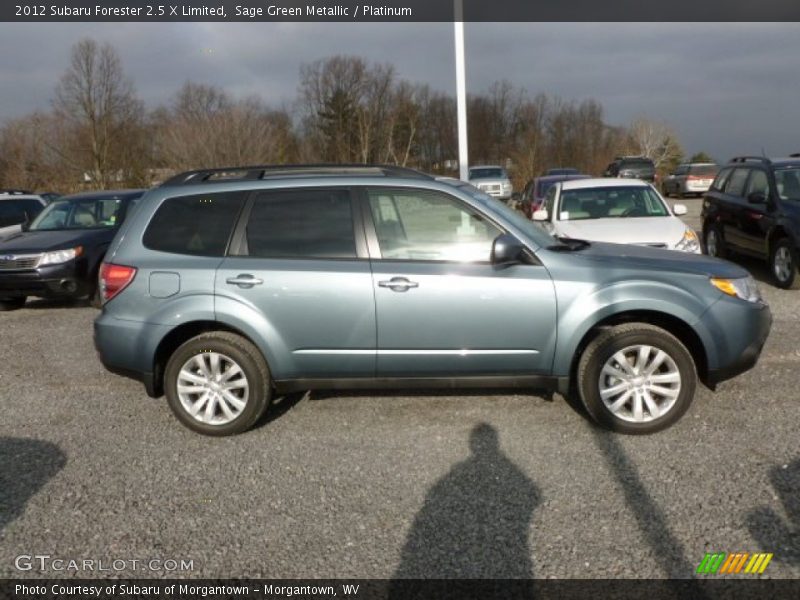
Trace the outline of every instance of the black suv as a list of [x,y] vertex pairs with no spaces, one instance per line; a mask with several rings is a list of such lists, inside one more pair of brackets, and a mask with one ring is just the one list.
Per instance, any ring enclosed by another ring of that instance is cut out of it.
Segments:
[[656,168],[652,159],[641,156],[624,156],[615,158],[613,162],[608,165],[603,173],[604,177],[634,178],[650,182],[655,182]]
[[772,160],[764,157],[746,156],[734,158],[719,172],[705,198],[702,211],[704,244],[707,254],[723,258],[734,252],[768,260],[772,277],[778,287],[786,289],[800,289],[800,279],[797,275],[800,243],[800,156],[794,155],[792,157]]

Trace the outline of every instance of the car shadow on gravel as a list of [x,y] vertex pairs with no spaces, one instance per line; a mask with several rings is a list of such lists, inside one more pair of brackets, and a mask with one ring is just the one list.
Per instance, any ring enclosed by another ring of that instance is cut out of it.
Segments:
[[774,560],[796,566],[800,566],[800,458],[786,465],[773,467],[770,471],[770,481],[781,503],[786,517],[767,507],[761,507],[751,512],[746,519],[751,536],[758,542],[764,552],[774,553]]
[[532,551],[528,542],[533,513],[542,500],[537,486],[501,451],[497,430],[489,424],[481,423],[471,431],[469,443],[471,454],[467,459],[457,464],[428,491],[423,506],[415,518],[403,548],[400,563],[394,575],[390,597],[413,597],[413,583],[404,580],[467,578],[472,579],[529,579],[533,577]]
[[26,504],[49,480],[65,466],[67,458],[64,452],[55,444],[44,441],[24,438],[0,437],[0,533],[11,522],[22,514]]

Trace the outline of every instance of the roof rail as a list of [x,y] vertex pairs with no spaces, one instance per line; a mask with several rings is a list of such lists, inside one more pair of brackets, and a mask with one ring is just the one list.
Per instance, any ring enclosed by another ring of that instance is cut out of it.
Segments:
[[411,168],[388,165],[348,164],[293,164],[289,165],[271,165],[228,167],[194,170],[181,173],[170,178],[160,185],[166,187],[207,183],[217,183],[231,181],[261,180],[272,178],[283,178],[303,176],[330,176],[334,175],[351,176],[377,176],[416,179],[433,179],[431,176]]
[[791,158],[800,158],[800,152],[796,153],[793,153],[788,156]]
[[740,156],[732,158],[729,162],[732,163],[758,162],[768,165],[773,164],[769,158],[762,156]]

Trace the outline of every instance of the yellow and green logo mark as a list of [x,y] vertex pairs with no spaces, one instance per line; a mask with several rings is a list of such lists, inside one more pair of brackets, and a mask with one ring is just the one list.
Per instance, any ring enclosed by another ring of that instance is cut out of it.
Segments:
[[751,574],[763,574],[767,566],[773,557],[773,553],[758,553],[752,554],[744,552],[745,553],[706,553],[702,561],[698,567],[696,573],[701,574],[736,574],[740,573]]

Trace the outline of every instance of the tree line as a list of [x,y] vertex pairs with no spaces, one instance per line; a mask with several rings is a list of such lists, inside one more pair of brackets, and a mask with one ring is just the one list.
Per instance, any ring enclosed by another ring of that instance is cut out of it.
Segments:
[[[69,192],[84,189],[148,186],[177,171],[196,168],[279,163],[381,163],[414,167],[430,173],[457,174],[456,100],[454,96],[399,77],[392,65],[371,63],[360,57],[334,56],[300,66],[297,98],[292,108],[268,106],[260,97],[237,98],[217,86],[188,81],[164,105],[148,109],[137,95],[134,83],[125,75],[121,59],[113,47],[87,38],[72,47],[68,65],[53,92],[49,109],[8,120],[0,127],[0,186]],[[607,124],[602,105],[595,100],[567,100],[543,93],[533,95],[507,81],[499,81],[483,93],[468,95],[469,163],[507,165],[517,188],[548,168],[569,166],[597,176],[617,154],[649,155],[663,171],[679,162],[684,152],[669,125],[641,117],[626,127]]]

